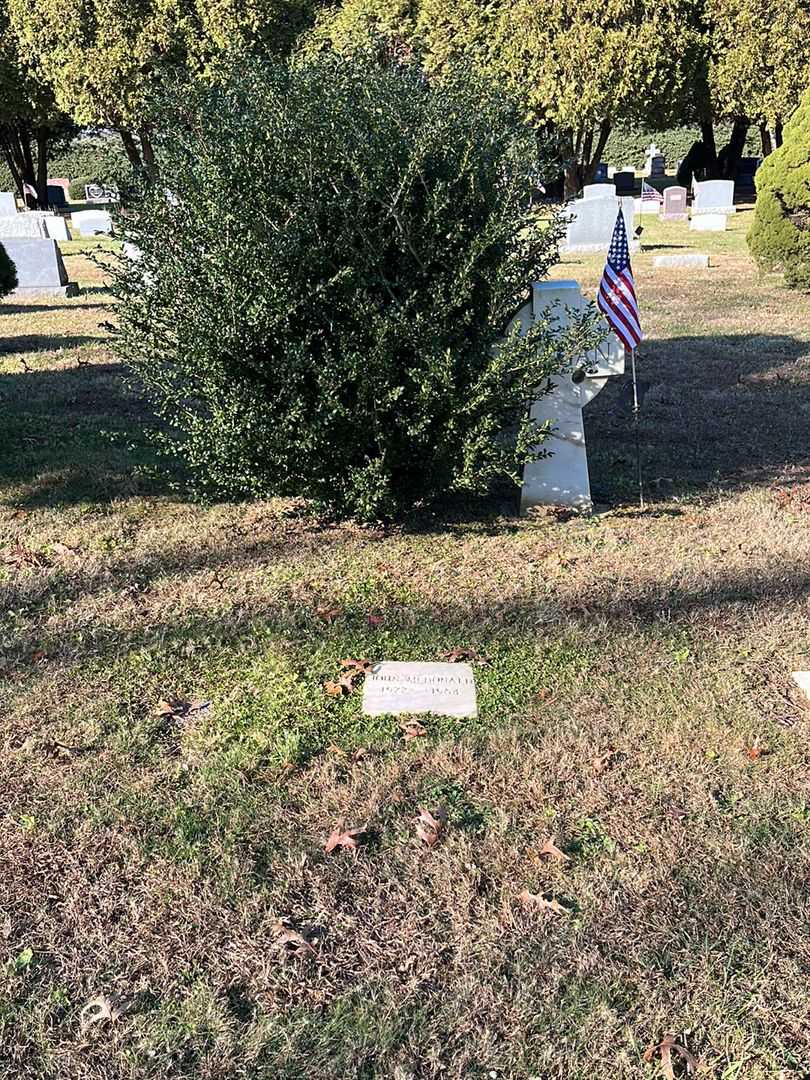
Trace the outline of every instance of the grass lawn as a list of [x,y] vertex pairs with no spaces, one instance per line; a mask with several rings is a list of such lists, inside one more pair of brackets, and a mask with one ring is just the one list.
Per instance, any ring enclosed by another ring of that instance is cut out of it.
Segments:
[[[515,501],[458,507],[386,530],[318,522],[288,503],[193,506],[157,471],[144,435],[149,411],[112,360],[99,325],[110,315],[100,270],[86,258],[88,243],[65,244],[68,272],[84,286],[79,298],[0,304],[0,1078],[133,1078],[553,1078],[603,1080],[666,1076],[660,1051],[643,1057],[670,1032],[700,1061],[704,1076],[733,1080],[783,1080],[810,1076],[810,714],[790,690],[789,671],[810,666],[810,301],[755,273],[743,241],[751,213],[741,212],[722,236],[645,221],[646,251],[633,261],[648,339],[638,361],[644,396],[640,439],[651,505],[637,510],[627,381],[608,387],[590,409],[588,433],[598,513],[589,519],[515,518]],[[336,700],[321,690],[342,657],[434,659],[453,647],[476,649],[491,661],[478,669],[479,720],[425,720],[426,734],[406,740],[396,720],[362,717],[358,693]],[[709,271],[652,269],[655,252],[688,247],[712,252]],[[443,838],[429,849],[415,835],[420,808],[448,812]],[[323,849],[338,820],[368,830],[359,851]],[[555,273],[595,288],[601,261],[570,258]],[[211,702],[205,709],[156,711],[162,699]],[[542,854],[551,836],[568,859]]]

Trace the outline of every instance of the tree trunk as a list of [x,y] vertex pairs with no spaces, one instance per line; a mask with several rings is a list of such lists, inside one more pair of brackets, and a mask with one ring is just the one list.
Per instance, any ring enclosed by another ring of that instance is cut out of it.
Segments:
[[612,121],[605,119],[600,122],[599,133],[595,151],[588,161],[586,157],[584,164],[583,183],[589,183],[593,182],[597,167],[599,165],[612,129]]
[[154,151],[147,129],[140,129],[139,136],[144,167],[147,174],[153,181],[157,179],[158,171]]
[[759,126],[760,130],[761,146],[762,158],[766,157],[773,151],[773,139],[770,131],[765,123],[761,123]]
[[144,165],[140,150],[132,134],[129,130],[121,128],[119,131],[125,151],[130,162],[135,170],[140,172],[144,170]]
[[783,126],[781,122],[777,121],[774,128],[774,133],[773,137],[774,141],[774,147],[777,148],[782,145],[782,136]]
[[48,152],[49,142],[48,135],[45,129],[39,128],[36,135],[37,147],[37,164],[36,187],[39,209],[47,209],[49,205],[47,188],[48,166]]
[[712,119],[707,121],[702,121],[700,125],[701,137],[705,150],[706,162],[705,175],[704,179],[711,179],[718,178],[717,155],[713,123]]
[[718,160],[722,179],[732,180],[736,179],[750,124],[746,118],[737,118],[734,122],[730,139],[728,145],[722,150]]

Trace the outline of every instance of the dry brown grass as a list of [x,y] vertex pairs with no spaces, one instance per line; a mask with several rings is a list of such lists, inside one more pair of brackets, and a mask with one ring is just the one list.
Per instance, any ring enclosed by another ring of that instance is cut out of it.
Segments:
[[[121,384],[97,328],[104,293],[1,313],[0,393],[11,418],[0,454],[0,638],[0,1077],[77,1078],[397,1077],[617,1078],[661,1075],[642,1055],[668,1031],[680,1034],[711,1076],[733,1080],[807,1077],[810,1067],[810,1017],[806,987],[810,809],[808,714],[788,687],[789,670],[809,666],[808,303],[772,279],[758,282],[743,250],[740,223],[717,239],[716,270],[664,279],[643,255],[635,266],[650,339],[643,352],[643,448],[653,502],[643,515],[633,505],[632,439],[621,389],[601,395],[590,421],[594,474],[607,508],[591,520],[515,519],[507,507],[462,507],[388,531],[322,524],[285,505],[194,507],[167,492],[141,435],[145,405]],[[476,647],[493,661],[479,671],[480,721],[427,721],[428,735],[405,743],[395,721],[362,718],[356,697],[328,703],[318,685],[344,655],[430,659],[455,646]],[[450,815],[445,837],[430,851],[415,836],[417,810],[443,805]],[[359,853],[322,851],[338,819],[369,830]],[[97,994],[127,1006],[121,1018],[81,1029],[80,1009]],[[174,720],[154,713],[164,695],[211,699],[211,708]],[[291,957],[279,942],[279,919],[306,937],[314,951]],[[570,914],[546,915],[516,901],[522,890],[557,900]],[[538,852],[552,834],[571,861],[546,860]],[[592,262],[559,268],[592,284],[600,268]],[[686,232],[647,232],[662,243],[691,241]]]

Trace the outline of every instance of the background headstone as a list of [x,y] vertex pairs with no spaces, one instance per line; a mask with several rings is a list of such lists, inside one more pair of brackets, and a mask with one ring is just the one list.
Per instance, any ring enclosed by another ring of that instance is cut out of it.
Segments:
[[694,198],[692,210],[693,215],[705,213],[712,214],[732,214],[736,212],[734,204],[734,182],[729,180],[710,180],[708,181],[697,182],[693,184]]
[[609,197],[613,197],[617,194],[614,183],[599,182],[584,186],[582,193],[583,199],[588,199]]
[[45,235],[58,241],[66,241],[70,239],[67,228],[67,223],[65,218],[51,211],[29,211],[24,215],[18,216],[37,217],[41,219],[45,227]]
[[690,231],[707,231],[711,232],[720,231],[726,231],[727,227],[727,217],[725,213],[716,213],[704,212],[696,215],[691,218],[689,224]]
[[645,175],[649,177],[661,177],[665,175],[666,171],[666,167],[664,155],[659,150],[655,143],[651,143],[646,152],[645,171]]
[[0,239],[13,238],[23,238],[36,239],[47,238],[48,232],[42,216],[32,213],[24,212],[5,217],[0,217]]
[[52,239],[4,238],[3,245],[9,257],[15,265],[18,281],[18,288],[10,295],[23,296],[45,294],[70,296],[78,294],[78,287],[68,281],[67,274],[56,241]]
[[615,173],[613,179],[617,195],[622,196],[634,195],[635,191],[635,173],[627,170],[623,170]]
[[565,213],[569,218],[563,250],[571,252],[607,252],[614,230],[620,207],[624,217],[631,253],[639,250],[639,244],[634,238],[634,200],[628,197],[623,199],[615,197],[585,199],[570,203],[566,207]]
[[653,268],[692,268],[705,269],[709,267],[709,255],[704,253],[681,253],[683,254],[665,255],[661,255],[653,257]]
[[48,205],[59,208],[65,208],[69,202],[64,187],[60,184],[48,181],[47,190]]
[[85,237],[100,235],[112,235],[112,218],[108,211],[99,209],[97,210],[86,210],[73,212],[71,216],[72,225],[78,231],[80,236]]
[[672,186],[665,189],[663,193],[664,199],[661,215],[664,220],[686,220],[688,216],[687,200],[688,194],[686,187]]
[[606,181],[608,178],[608,167],[606,163],[600,162],[597,166],[594,175],[594,181],[598,183]]
[[366,675],[363,686],[363,713],[369,716],[430,713],[456,717],[477,717],[477,701],[474,675],[470,664],[459,663],[383,661],[374,665],[371,672]]
[[5,217],[13,215],[17,213],[17,208],[15,198],[13,192],[0,192],[0,217]]

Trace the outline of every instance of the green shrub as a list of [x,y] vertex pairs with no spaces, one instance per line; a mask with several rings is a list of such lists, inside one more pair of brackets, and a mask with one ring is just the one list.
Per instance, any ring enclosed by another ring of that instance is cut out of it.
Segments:
[[[618,168],[631,163],[638,168],[644,167],[645,151],[651,142],[655,142],[665,157],[667,168],[673,170],[677,167],[678,161],[684,159],[694,142],[701,138],[700,128],[687,127],[670,129],[662,131],[645,131],[629,127],[618,127],[611,132],[602,160]],[[758,128],[753,124],[747,137],[744,155],[757,156],[761,153]],[[715,128],[715,142],[718,150],[728,142],[731,134],[731,124],[718,124]]]
[[120,225],[141,256],[116,272],[118,353],[136,370],[167,426],[166,447],[185,459],[197,490],[232,496],[301,495],[343,514],[369,519],[391,516],[451,488],[480,490],[497,475],[515,475],[537,433],[526,418],[535,388],[562,367],[588,329],[559,340],[540,327],[495,349],[527,289],[555,260],[559,223],[553,218],[540,226],[530,208],[531,185],[542,171],[536,138],[500,93],[457,72],[430,83],[415,69],[328,56],[283,67],[245,63],[225,77],[221,88],[190,87],[156,111],[168,118],[156,137],[161,163],[161,190],[143,190]]
[[805,94],[799,107],[784,128],[782,145],[765,159],[756,175],[757,196],[754,219],[748,238],[749,247],[758,264],[765,270],[783,270],[786,284],[795,288],[810,289],[810,89]]
[[69,191],[70,201],[74,203],[83,202],[86,200],[86,196],[85,189],[87,185],[99,183],[94,176],[87,175],[77,177],[71,180],[69,186]]
[[18,282],[15,265],[11,260],[1,242],[0,243],[0,298],[4,297],[16,289]]

